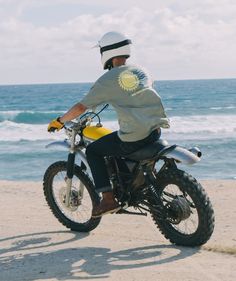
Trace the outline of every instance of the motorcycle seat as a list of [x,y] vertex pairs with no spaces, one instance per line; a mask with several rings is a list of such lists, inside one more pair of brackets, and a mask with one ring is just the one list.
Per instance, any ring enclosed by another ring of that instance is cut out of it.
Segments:
[[158,156],[159,158],[166,150],[167,149],[168,149],[172,146],[169,146],[167,141],[165,140],[159,139],[153,143],[146,146],[134,152],[127,155],[126,158],[132,160],[138,161],[151,159]]

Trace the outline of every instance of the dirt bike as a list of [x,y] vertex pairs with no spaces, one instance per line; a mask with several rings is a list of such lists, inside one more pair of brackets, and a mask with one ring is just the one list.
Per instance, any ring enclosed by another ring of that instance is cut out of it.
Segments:
[[[164,236],[171,242],[177,245],[188,246],[198,246],[208,242],[214,230],[214,212],[209,198],[200,183],[190,175],[177,167],[177,163],[194,164],[200,160],[201,153],[198,148],[187,149],[177,145],[170,145],[165,141],[160,139],[125,157],[105,157],[108,172],[115,196],[122,208],[114,215],[123,214],[146,216],[150,214],[154,222]],[[48,204],[56,218],[65,226],[73,231],[88,232],[94,229],[99,225],[101,218],[92,218],[92,207],[100,202],[100,195],[96,192],[88,163],[86,159],[85,150],[89,143],[112,132],[102,126],[99,114],[106,106],[99,113],[87,112],[78,120],[66,123],[64,127],[67,136],[67,140],[50,143],[47,147],[59,145],[69,149],[68,161],[58,161],[49,166],[44,175],[44,193]],[[121,163],[125,164],[127,169],[123,169]],[[93,119],[98,120],[95,126]],[[75,156],[79,158],[75,164]]]

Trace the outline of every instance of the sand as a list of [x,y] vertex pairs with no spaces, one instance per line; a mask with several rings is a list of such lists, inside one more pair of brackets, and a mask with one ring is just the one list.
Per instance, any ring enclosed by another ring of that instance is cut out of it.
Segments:
[[236,209],[235,205],[236,199],[236,181],[212,180],[210,181],[201,181],[210,197],[215,210],[216,222],[215,230],[212,237],[207,244],[200,248],[192,248],[178,247],[171,244],[164,238],[156,228],[150,218],[126,215],[110,215],[104,216],[100,224],[93,232],[86,234],[72,232],[59,223],[49,210],[43,195],[41,182],[20,182],[0,181],[0,281],[6,281],[25,280],[30,281],[37,280],[48,280],[52,281],[61,280],[125,280],[186,281],[197,280],[218,281],[236,281]]

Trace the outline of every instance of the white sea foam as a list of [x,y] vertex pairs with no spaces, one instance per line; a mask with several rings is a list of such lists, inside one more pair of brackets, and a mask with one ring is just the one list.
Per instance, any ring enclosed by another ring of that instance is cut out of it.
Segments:
[[11,121],[5,121],[0,123],[0,141],[12,141],[29,140],[33,141],[38,140],[55,139],[59,139],[63,138],[63,132],[60,132],[56,134],[51,134],[47,132],[47,125],[36,125],[20,123],[15,123]]
[[[171,123],[170,129],[163,129],[162,133],[165,138],[170,139],[203,139],[226,138],[231,138],[236,137],[236,115],[204,115],[198,116],[194,116],[184,117],[177,116],[170,118],[170,125]],[[109,122],[104,123],[113,130],[116,130],[118,127],[118,122]]]
[[215,110],[222,110],[235,109],[236,107],[232,105],[232,106],[218,107],[210,107],[210,109]]
[[[193,116],[183,117],[177,116],[170,119],[171,123],[171,127],[167,130],[163,130],[163,135],[168,139],[176,138],[179,139],[204,139],[225,138],[229,138],[236,137],[236,115],[203,115],[199,116]],[[53,134],[52,132],[51,134],[47,132],[47,124],[41,125],[43,124],[38,125],[19,123],[15,123],[11,121],[0,122],[0,141],[1,141],[37,140],[62,139],[66,137],[63,130]],[[104,121],[104,126],[109,128],[112,130],[118,130],[118,125],[117,121]]]
[[199,134],[209,136],[207,135],[218,136],[223,136],[225,135],[230,136],[236,133],[236,115],[200,115],[202,116],[176,117],[171,118],[171,128],[170,133],[185,134]]
[[7,120],[13,120],[16,116],[22,112],[22,111],[17,110],[15,111],[0,111],[0,118]]

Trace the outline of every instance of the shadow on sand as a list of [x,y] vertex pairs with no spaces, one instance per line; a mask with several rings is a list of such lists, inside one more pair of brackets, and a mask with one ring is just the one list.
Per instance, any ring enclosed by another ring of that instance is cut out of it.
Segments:
[[183,259],[198,252],[199,248],[191,248],[179,247],[172,245],[150,245],[142,247],[130,248],[124,250],[114,251],[109,248],[99,247],[77,247],[78,244],[81,245],[80,240],[86,238],[88,234],[77,233],[68,231],[60,231],[56,232],[51,232],[35,233],[0,239],[0,280],[9,280],[13,281],[18,280],[24,280],[31,281],[39,279],[41,280],[53,278],[56,280],[75,280],[98,279],[104,279],[108,278],[113,270],[123,270],[139,268],[143,268],[149,266],[157,266],[164,263],[170,263],[177,260]]

